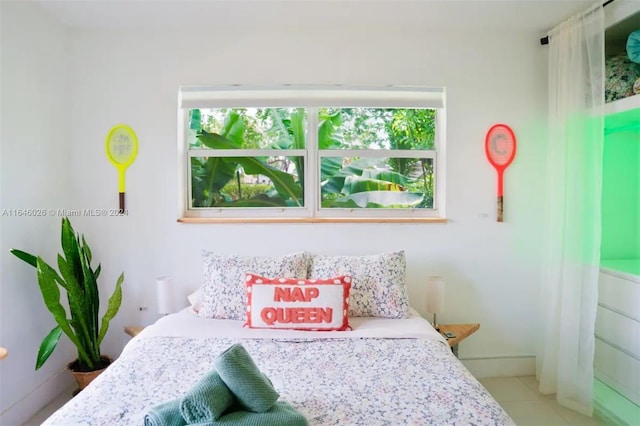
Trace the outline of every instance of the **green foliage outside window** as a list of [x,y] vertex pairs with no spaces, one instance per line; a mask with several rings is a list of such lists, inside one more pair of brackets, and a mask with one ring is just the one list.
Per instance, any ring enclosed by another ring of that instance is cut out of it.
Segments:
[[[321,206],[327,208],[433,208],[434,171],[432,159],[393,157],[393,150],[434,150],[435,138],[435,110],[424,109],[346,108],[318,108],[318,145],[320,157]],[[302,207],[304,203],[304,156],[279,156],[278,150],[306,148],[306,111],[302,108],[248,108],[233,109],[201,110],[201,128],[196,141],[190,142],[190,149],[242,150],[251,149],[265,150],[265,156],[256,157],[242,156],[191,157],[192,207]],[[346,156],[322,156],[322,150],[361,150],[362,154]],[[367,150],[391,150],[389,158],[367,156]]]

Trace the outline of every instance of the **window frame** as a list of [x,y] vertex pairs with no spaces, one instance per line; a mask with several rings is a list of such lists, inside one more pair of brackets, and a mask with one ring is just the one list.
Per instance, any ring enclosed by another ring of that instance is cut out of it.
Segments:
[[[179,92],[178,113],[178,129],[179,211],[184,222],[196,219],[215,221],[219,220],[258,221],[280,218],[284,221],[328,221],[344,219],[358,221],[369,221],[377,219],[406,220],[445,221],[445,131],[446,113],[444,88],[406,87],[395,87],[391,86],[372,88],[285,86],[278,88],[264,88],[232,86],[220,88],[181,87]],[[192,207],[191,157],[210,156],[302,156],[304,160],[305,180],[303,207],[232,207]],[[361,157],[406,158],[419,158],[432,159],[434,180],[433,208],[321,208],[320,157],[347,157],[355,155]],[[434,150],[346,149],[318,150],[318,109],[324,106],[366,108],[426,108],[435,110]],[[215,108],[255,108],[283,107],[304,107],[306,111],[306,127],[305,149],[239,149],[235,150],[189,149],[188,141],[189,123],[189,110]]]

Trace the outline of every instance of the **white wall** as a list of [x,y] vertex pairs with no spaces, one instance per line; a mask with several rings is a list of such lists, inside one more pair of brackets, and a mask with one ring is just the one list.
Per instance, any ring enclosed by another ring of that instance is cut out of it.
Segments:
[[[124,325],[148,324],[156,319],[154,277],[168,275],[188,290],[200,283],[200,248],[208,248],[220,253],[259,254],[286,253],[301,250],[338,254],[368,254],[404,248],[407,255],[411,299],[419,311],[424,312],[424,278],[435,273],[447,279],[446,313],[439,316],[440,322],[481,322],[480,331],[460,347],[461,358],[498,358],[492,365],[474,369],[477,374],[503,373],[532,374],[538,296],[541,208],[546,143],[543,136],[546,101],[546,52],[535,33],[434,33],[397,22],[386,28],[371,28],[354,16],[349,26],[312,24],[281,28],[264,27],[236,32],[217,26],[212,16],[211,27],[191,36],[185,32],[73,30],[69,45],[69,81],[57,81],[62,97],[70,95],[69,160],[63,162],[70,174],[69,191],[65,193],[68,208],[117,208],[117,174],[104,156],[104,139],[110,127],[124,121],[136,130],[140,143],[138,158],[127,173],[128,217],[72,218],[75,228],[85,233],[97,259],[103,264],[102,284],[109,294],[119,272],[125,270],[124,303],[105,341],[104,352],[117,356],[127,339],[121,330]],[[233,84],[315,83],[367,85],[395,84],[445,86],[447,90],[447,224],[392,224],[198,225],[177,223],[177,86]],[[498,121],[510,124],[518,136],[518,155],[506,175],[505,223],[495,223],[495,172],[484,157],[483,144],[486,130]],[[40,195],[45,208],[57,208],[60,199],[43,190],[41,179],[17,180],[18,163],[5,170],[5,137],[3,132],[3,208],[5,187],[15,198],[25,193]],[[25,355],[14,360],[16,374],[30,374],[40,329],[21,348]],[[20,246],[36,250],[35,231],[22,225],[27,220],[8,222],[3,218],[3,231],[10,223]],[[3,235],[3,273],[20,274],[20,292],[34,278],[7,257]],[[49,78],[63,80],[63,65],[57,57]],[[28,300],[15,301],[15,311],[26,306],[36,310],[35,294]],[[36,146],[48,150],[48,158],[62,155],[42,138]],[[62,367],[73,355],[59,354],[49,363]],[[41,244],[50,248],[55,236],[42,235]],[[64,115],[64,103],[51,108],[54,115]],[[37,166],[54,173],[43,158]],[[55,146],[65,146],[65,138],[58,137]],[[2,298],[3,325],[8,316]],[[3,329],[10,336],[23,332]],[[34,45],[29,52],[37,54],[40,48]],[[3,390],[9,386],[3,378]]]
[[[79,218],[85,229],[90,229],[110,286],[120,269],[126,272],[125,305],[116,322],[122,324],[147,324],[155,318],[154,277],[168,275],[192,289],[200,280],[199,250],[204,247],[223,253],[266,254],[307,250],[324,253],[361,254],[400,249],[406,250],[414,305],[422,311],[423,280],[427,274],[443,274],[447,279],[447,312],[440,317],[443,322],[481,322],[480,332],[461,347],[462,357],[533,355],[538,272],[536,261],[541,224],[540,203],[545,150],[542,124],[546,106],[546,52],[534,34],[433,34],[418,28],[364,30],[355,23],[353,28],[317,26],[236,33],[214,27],[200,35],[135,31],[80,31],[72,40],[73,200],[79,208],[117,207],[116,173],[103,155],[103,138],[111,126],[122,121],[134,127],[140,140],[139,156],[127,173],[128,218]],[[446,86],[448,95],[447,224],[381,224],[209,225],[178,224],[176,140],[177,94],[178,85],[215,85],[232,83],[251,84],[299,83],[410,84]],[[505,223],[496,223],[495,172],[484,157],[483,146],[486,130],[498,121],[512,125],[520,142],[518,154],[506,177]],[[113,332],[110,342],[116,354],[124,338]],[[136,309],[140,306],[151,307],[146,313]]]
[[37,283],[35,270],[10,254],[8,250],[13,247],[37,254],[54,263],[59,244],[59,218],[48,215],[44,217],[13,217],[13,209],[63,208],[69,198],[69,155],[70,151],[69,126],[68,30],[44,15],[38,7],[26,2],[4,2],[0,3],[1,21],[1,92],[0,211],[0,345],[9,349],[9,356],[0,362],[0,425],[20,424],[56,393],[70,387],[70,376],[63,369],[75,355],[71,345],[64,341],[40,370],[34,371],[36,356],[41,341],[54,326],[53,320],[44,306]]

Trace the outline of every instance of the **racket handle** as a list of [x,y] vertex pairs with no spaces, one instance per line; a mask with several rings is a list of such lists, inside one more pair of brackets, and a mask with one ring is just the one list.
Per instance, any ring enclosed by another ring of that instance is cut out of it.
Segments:
[[503,222],[503,196],[498,196],[497,199],[497,222]]
[[123,192],[119,192],[119,212],[121,215],[124,214],[125,208],[125,193]]

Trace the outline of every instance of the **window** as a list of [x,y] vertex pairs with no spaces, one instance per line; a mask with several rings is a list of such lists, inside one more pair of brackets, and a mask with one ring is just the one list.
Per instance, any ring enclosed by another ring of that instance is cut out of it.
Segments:
[[410,218],[443,217],[444,157],[444,91],[419,88],[344,89],[340,88],[297,88],[286,86],[281,89],[246,89],[240,87],[221,89],[182,88],[180,92],[180,161],[185,217],[242,218]]

